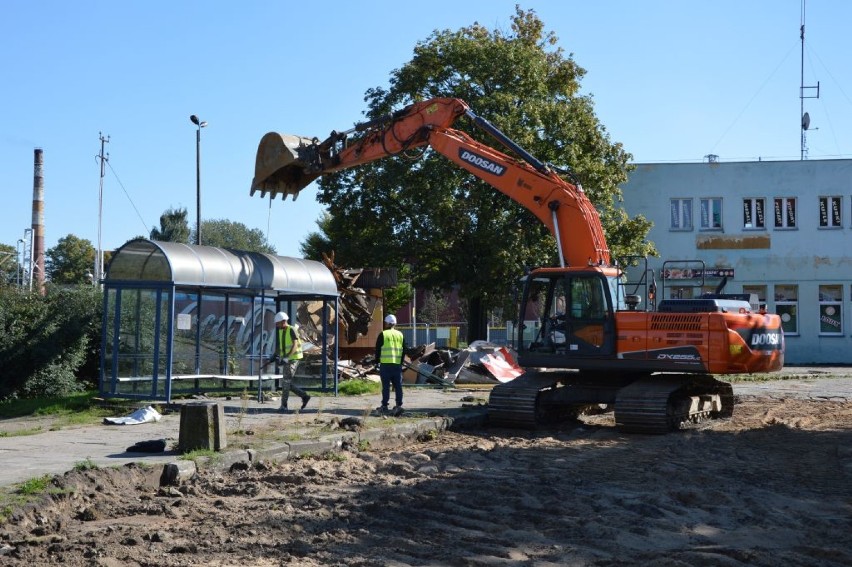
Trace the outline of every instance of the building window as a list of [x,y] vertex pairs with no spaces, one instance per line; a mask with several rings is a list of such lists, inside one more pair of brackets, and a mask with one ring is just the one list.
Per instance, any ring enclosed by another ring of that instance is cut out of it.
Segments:
[[722,198],[702,198],[700,201],[701,216],[700,221],[702,230],[717,230],[722,229]]
[[786,335],[798,335],[798,285],[793,285],[783,284],[774,286],[775,311],[780,316],[782,323],[782,329]]
[[825,196],[819,198],[819,228],[839,228],[842,226],[841,217],[841,197],[837,196]]
[[765,229],[765,198],[747,198],[743,200],[743,229]]
[[[766,306],[767,286],[765,285],[743,285],[743,293],[750,296],[750,302],[754,310],[756,310]],[[752,301],[753,298],[757,301]]]
[[774,198],[774,225],[776,229],[791,228],[796,228],[797,206],[796,198],[792,197]]
[[692,230],[693,226],[692,219],[692,199],[683,199],[677,198],[671,200],[671,230]]
[[820,335],[842,335],[842,285],[836,284],[819,286],[819,309],[820,319],[819,323]]

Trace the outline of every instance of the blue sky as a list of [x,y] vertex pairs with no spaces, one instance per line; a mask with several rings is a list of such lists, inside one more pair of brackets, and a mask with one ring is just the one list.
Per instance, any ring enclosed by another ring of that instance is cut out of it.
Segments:
[[[98,244],[99,132],[110,137],[103,197],[102,244],[109,251],[159,225],[159,216],[170,207],[187,207],[192,224],[196,214],[196,131],[188,116],[195,114],[210,124],[202,130],[201,153],[202,216],[206,219],[229,219],[263,231],[281,255],[299,256],[299,243],[314,230],[321,211],[312,185],[294,203],[248,196],[260,137],[269,130],[323,138],[333,130],[344,130],[362,118],[364,93],[371,87],[386,86],[390,73],[411,58],[413,47],[436,30],[455,29],[474,23],[508,31],[515,4],[534,11],[560,39],[559,45],[587,70],[582,91],[594,96],[596,113],[614,141],[622,142],[637,162],[700,161],[710,153],[722,160],[799,159],[800,145],[801,0],[635,1],[520,0],[344,1],[151,1],[143,2],[1,0],[0,5],[0,187],[3,197],[0,242],[14,246],[32,221],[33,149],[44,150],[46,247],[70,233]],[[812,121],[807,140],[809,159],[852,158],[852,81],[848,57],[852,50],[852,1],[811,0],[806,6],[805,86],[820,84],[820,98],[804,101]]]

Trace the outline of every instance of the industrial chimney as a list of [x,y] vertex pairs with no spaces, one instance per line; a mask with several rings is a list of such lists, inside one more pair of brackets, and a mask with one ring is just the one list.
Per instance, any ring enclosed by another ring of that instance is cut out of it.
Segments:
[[45,266],[44,216],[44,188],[43,165],[43,150],[35,147],[34,154],[34,176],[32,214],[33,246],[33,263],[32,268],[36,276],[36,281],[38,292],[44,294]]

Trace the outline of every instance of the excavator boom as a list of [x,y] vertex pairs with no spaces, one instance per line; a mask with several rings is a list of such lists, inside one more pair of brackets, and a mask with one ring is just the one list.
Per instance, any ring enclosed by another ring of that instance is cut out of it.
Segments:
[[[345,133],[334,132],[321,143],[317,139],[271,132],[264,136],[259,145],[251,194],[260,191],[262,196],[293,195],[294,199],[301,190],[321,175],[353,167],[398,154],[411,149],[428,146],[520,204],[536,216],[555,236],[562,266],[608,266],[611,260],[598,213],[580,185],[566,182],[550,167],[537,160],[487,121],[473,113],[462,100],[450,98],[440,98],[414,104],[391,115],[358,125]],[[461,116],[468,116],[474,124],[496,138],[500,143],[520,158],[513,158],[503,152],[479,142],[463,131],[450,127]]]

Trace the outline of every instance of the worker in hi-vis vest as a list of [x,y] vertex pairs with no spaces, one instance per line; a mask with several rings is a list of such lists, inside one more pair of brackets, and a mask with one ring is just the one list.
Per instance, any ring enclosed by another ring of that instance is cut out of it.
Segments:
[[299,364],[303,357],[301,343],[296,329],[289,325],[289,315],[284,312],[279,312],[273,317],[276,328],[276,341],[275,354],[278,363],[282,365],[282,389],[280,411],[287,412],[288,399],[290,391],[300,396],[302,401],[300,409],[304,409],[310,400],[310,396],[303,390],[292,384]]
[[392,384],[395,394],[395,406],[393,410],[393,415],[401,415],[403,411],[402,364],[406,347],[404,338],[401,332],[395,329],[396,317],[391,314],[384,317],[384,331],[377,337],[375,354],[378,365],[382,386],[382,397],[381,406],[376,410],[381,413],[387,413],[391,386]]

